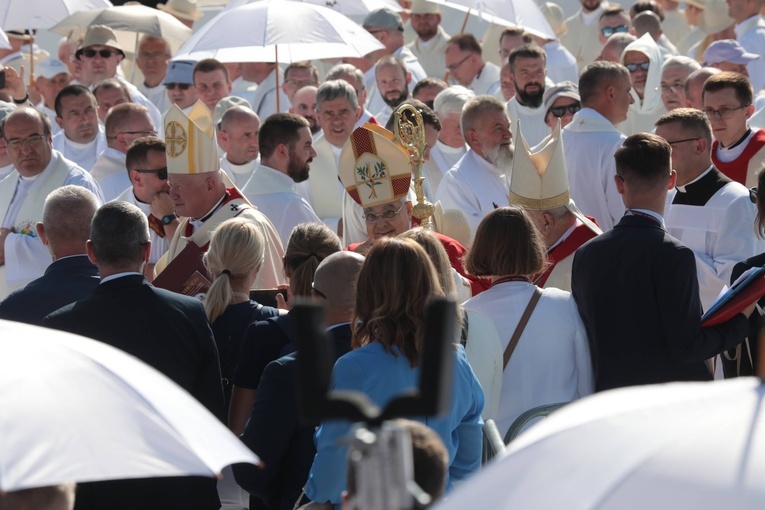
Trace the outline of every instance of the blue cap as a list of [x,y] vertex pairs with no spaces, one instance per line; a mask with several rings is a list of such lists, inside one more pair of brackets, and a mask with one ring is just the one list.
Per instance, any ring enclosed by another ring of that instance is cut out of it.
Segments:
[[163,85],[171,83],[193,84],[193,70],[196,64],[196,61],[184,60],[179,60],[177,61],[171,61],[168,63],[168,67],[165,78],[162,83]]

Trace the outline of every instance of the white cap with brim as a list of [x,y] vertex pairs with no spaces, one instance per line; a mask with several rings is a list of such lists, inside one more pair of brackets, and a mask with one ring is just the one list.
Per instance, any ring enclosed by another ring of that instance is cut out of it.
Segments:
[[177,105],[173,103],[164,118],[164,129],[166,148],[168,174],[195,174],[212,172],[220,170],[218,150],[212,116],[209,110],[199,99],[192,107],[187,116]]
[[40,61],[35,68],[35,73],[38,78],[43,78],[50,79],[62,73],[70,75],[68,67],[60,60],[51,57]]
[[236,96],[228,96],[219,100],[215,107],[213,114],[213,121],[216,128],[220,123],[226,111],[235,106],[242,106],[251,109],[251,105],[246,99]]
[[569,189],[561,136],[560,120],[552,133],[540,144],[541,148],[537,153],[532,153],[522,133],[519,120],[517,127],[519,141],[516,146],[510,182],[510,189],[509,200],[511,204],[522,206],[528,209],[541,211],[565,207],[594,232],[598,234],[602,233],[601,229],[592,221],[582,214],[571,199]]

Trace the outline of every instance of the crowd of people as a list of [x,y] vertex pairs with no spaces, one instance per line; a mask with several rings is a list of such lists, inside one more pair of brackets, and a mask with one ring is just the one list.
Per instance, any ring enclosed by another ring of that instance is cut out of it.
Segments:
[[[188,391],[260,457],[263,465],[229,465],[218,481],[197,476],[88,482],[64,486],[0,495],[0,508],[76,509],[290,509],[299,501],[309,508],[356,507],[354,492],[365,481],[347,467],[349,422],[310,422],[301,417],[296,394],[295,318],[290,311],[297,298],[322,304],[328,333],[334,344],[333,390],[358,390],[379,406],[419,384],[427,303],[445,296],[457,302],[452,390],[448,413],[399,424],[412,434],[415,481],[436,500],[481,469],[483,420],[494,419],[502,435],[529,408],[571,402],[593,393],[626,386],[754,375],[760,317],[753,302],[721,325],[702,327],[702,315],[746,269],[762,266],[765,260],[765,88],[765,0],[685,0],[638,0],[628,6],[588,0],[569,18],[555,2],[538,6],[551,28],[489,26],[485,34],[448,34],[442,25],[442,5],[424,0],[398,0],[403,8],[371,10],[360,23],[381,45],[365,57],[286,63],[175,59],[170,42],[154,34],[141,36],[134,55],[125,51],[111,27],[95,25],[62,40],[55,57],[38,47],[25,29],[7,31],[12,48],[0,52],[5,85],[0,94],[0,318],[72,332],[110,344],[150,364]],[[398,110],[403,105],[419,114],[423,145],[413,152],[395,131],[398,124],[415,118]],[[193,0],[170,0],[158,7],[191,26],[202,16]],[[433,204],[432,217],[425,222],[414,206],[423,200]],[[34,85],[24,76],[34,66]]]

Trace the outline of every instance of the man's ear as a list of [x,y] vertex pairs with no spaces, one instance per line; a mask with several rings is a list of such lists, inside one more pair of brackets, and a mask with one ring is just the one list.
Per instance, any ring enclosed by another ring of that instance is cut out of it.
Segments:
[[620,195],[624,195],[625,191],[625,181],[619,175],[615,175],[614,178],[615,183],[617,191]]
[[97,260],[94,254],[93,248],[91,240],[87,240],[86,245],[86,251],[88,258],[92,264],[97,265],[98,265]]
[[56,115],[55,120],[57,125],[61,128],[63,128],[63,122],[61,118],[57,116]]
[[412,76],[411,72],[407,72],[405,76],[407,85],[411,84]]
[[674,188],[676,184],[677,176],[677,172],[673,169],[672,168],[670,175],[670,177],[667,189],[670,190]]
[[43,244],[46,246],[50,245],[49,244],[45,230],[44,224],[41,222],[37,222],[36,225],[36,229],[38,236]]

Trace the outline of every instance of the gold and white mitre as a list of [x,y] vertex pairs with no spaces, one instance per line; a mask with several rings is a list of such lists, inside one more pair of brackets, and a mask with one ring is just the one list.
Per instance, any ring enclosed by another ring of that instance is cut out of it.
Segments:
[[570,198],[569,188],[561,135],[560,120],[550,135],[542,141],[540,150],[533,154],[522,133],[519,120],[517,127],[518,140],[515,151],[510,182],[509,202],[531,210],[550,210],[564,206],[589,228],[598,234],[602,233],[601,229],[581,212]]
[[406,197],[409,190],[412,173],[409,153],[401,146],[393,141],[393,134],[379,126],[366,124],[354,130],[344,145],[339,158],[339,177],[348,194],[363,208],[386,204]]
[[204,104],[198,100],[190,110],[188,116],[175,104],[171,106],[164,118],[164,129],[168,170],[169,174],[194,174],[218,171],[220,166],[212,114]]

